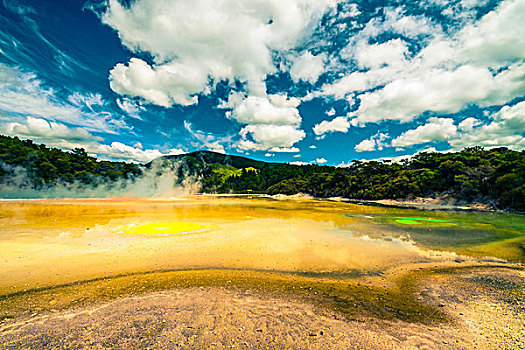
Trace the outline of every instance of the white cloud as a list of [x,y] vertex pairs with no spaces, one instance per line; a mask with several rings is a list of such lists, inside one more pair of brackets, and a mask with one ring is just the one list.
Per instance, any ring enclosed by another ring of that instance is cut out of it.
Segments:
[[314,149],[318,148],[314,145],[309,146],[310,149]]
[[477,126],[481,124],[481,121],[478,120],[472,117],[468,117],[459,123],[458,128],[460,130],[466,132],[472,131],[473,130],[475,126]]
[[[229,96],[228,101],[224,101],[219,107],[233,109],[230,111],[226,112],[226,116],[241,123],[248,124],[240,130],[240,134],[242,138],[237,144],[238,149],[243,150],[258,150],[263,151],[271,149],[278,149],[278,151],[269,151],[272,152],[284,152],[280,150],[297,149],[291,148],[293,144],[303,139],[305,135],[304,131],[299,129],[302,119],[297,108],[301,101],[296,98],[289,98],[285,95],[278,94],[270,95],[265,97],[251,96],[246,97],[241,93],[233,93]],[[276,135],[272,135],[275,131]]]
[[380,35],[387,32],[400,34],[408,38],[415,39],[424,40],[426,36],[431,37],[442,32],[441,26],[432,22],[432,20],[424,16],[407,15],[401,7],[396,8],[388,7],[384,9],[384,21],[381,16],[376,16],[371,19],[360,32],[356,34],[352,37],[349,46],[342,51],[343,57],[352,58],[355,47],[367,42],[372,38],[376,38]]
[[31,117],[26,117],[25,120],[21,120],[20,122],[11,122],[1,126],[0,127],[1,132],[7,135],[18,136],[22,138],[26,137],[39,140],[53,143],[54,139],[73,141],[101,141],[102,138],[94,136],[84,129],[80,128],[70,128],[63,124],[48,121],[44,119]]
[[525,57],[525,26],[523,26],[523,13],[525,13],[525,3],[520,0],[504,0],[496,10],[489,13],[477,22],[464,28],[458,33],[457,38],[452,44],[459,57],[466,60],[471,60],[479,64],[495,67],[496,66],[506,65],[516,60],[523,60]]
[[261,124],[257,125],[246,125],[240,132],[242,139],[237,143],[237,147],[242,150],[251,150],[255,151],[260,150],[267,150],[276,147],[290,148],[296,143],[302,140],[306,136],[304,131],[298,129],[294,126],[290,125],[266,125]]
[[392,141],[392,146],[400,148],[413,146],[414,145],[432,142],[446,141],[451,139],[457,135],[457,128],[454,124],[454,120],[450,118],[443,118],[431,117],[425,125],[418,126],[416,129],[408,130]]
[[294,82],[297,82],[301,80],[309,82],[313,84],[317,81],[319,77],[325,70],[325,62],[327,58],[326,54],[323,53],[316,56],[307,51],[300,56],[296,57],[292,59],[292,65],[290,70],[290,74]]
[[341,18],[355,17],[361,14],[356,3],[342,3],[342,11],[338,13],[338,17]]
[[325,134],[333,132],[341,132],[346,133],[350,127],[350,123],[346,117],[337,117],[329,121],[325,120],[314,126],[313,129],[314,133],[319,137],[323,137]]
[[405,55],[409,52],[405,42],[400,39],[394,39],[381,44],[365,45],[357,45],[356,50],[355,57],[361,68],[370,68],[377,69],[387,65],[397,66],[405,64]]
[[184,121],[184,127],[197,142],[192,142],[192,146],[198,148],[204,148],[211,151],[219,153],[226,153],[223,143],[229,143],[231,139],[230,137],[226,137],[220,140],[217,139],[213,134],[204,132],[199,130],[194,130],[191,123],[187,121]]
[[282,153],[295,153],[300,152],[300,149],[296,147],[290,147],[286,148],[282,147],[273,147],[269,149],[269,152]]
[[378,132],[377,134],[373,135],[370,139],[366,139],[362,141],[353,148],[358,152],[381,150],[388,145],[384,142],[389,138],[389,135],[382,133]]
[[148,102],[165,107],[169,107],[176,103],[185,106],[195,104],[199,101],[196,94],[206,91],[208,80],[207,76],[202,72],[198,71],[196,67],[184,66],[176,62],[159,65],[150,66],[144,61],[138,58],[132,58],[127,65],[118,63],[110,72],[110,85],[111,89],[119,94],[134,97],[140,97]]
[[8,118],[4,117],[4,122],[21,117],[29,116],[68,123],[69,124],[83,127],[90,131],[114,133],[120,129],[130,129],[121,119],[103,110],[105,103],[102,99],[101,95],[89,93],[84,95],[76,92],[69,96],[68,102],[62,101],[56,96],[56,92],[52,89],[44,86],[35,74],[26,72],[0,63],[0,110],[8,115],[17,117]]
[[309,165],[311,164],[303,161],[292,161],[294,162],[290,162],[287,164],[299,166],[304,166]]
[[332,117],[333,116],[337,113],[336,112],[334,108],[331,108],[330,110],[326,112],[327,115]]
[[355,146],[354,149],[358,152],[370,151],[374,151],[376,145],[375,140],[371,139],[365,139]]
[[137,119],[142,119],[140,116],[140,112],[144,111],[145,109],[144,107],[139,104],[128,98],[124,98],[122,99],[118,99],[116,100],[117,104],[121,110],[125,112],[130,116]]
[[[406,159],[409,159],[421,153],[432,153],[436,152],[443,153],[447,153],[451,151],[437,151],[437,149],[433,147],[429,147],[424,149],[420,150],[413,154],[407,155],[403,155],[391,157],[385,157],[370,159],[369,160],[365,159],[364,159],[359,160],[365,162],[372,161],[387,161],[394,162],[398,163]],[[344,162],[338,166],[346,167],[351,165],[351,163],[344,163]]]
[[228,117],[236,120],[241,123],[248,124],[262,124],[285,125],[299,125],[301,122],[301,117],[297,108],[300,103],[299,99],[293,98],[288,99],[285,95],[270,95],[266,97],[249,96],[240,102],[236,101],[236,95],[230,96],[229,104],[223,104],[223,107],[233,107],[233,112],[227,112]]
[[489,0],[461,0],[460,5],[465,9],[470,9],[472,8],[484,6],[488,1]]
[[148,102],[168,107],[174,104],[190,105],[197,102],[196,95],[208,92],[213,86],[213,82],[224,80],[239,80],[247,83],[249,95],[262,96],[266,95],[265,76],[278,71],[271,55],[276,52],[285,52],[295,47],[309,34],[323,13],[334,4],[336,0],[291,0],[287,1],[273,0],[266,1],[254,0],[239,1],[231,0],[184,0],[174,1],[138,0],[125,7],[117,0],[108,0],[106,10],[101,17],[102,21],[116,30],[123,44],[133,52],[148,52],[154,59],[154,64],[150,65],[136,58],[131,60],[128,65],[118,64],[110,74],[111,86],[117,93],[141,97]]
[[495,76],[488,69],[465,64],[454,70],[433,69],[426,71],[424,75],[419,75],[398,79],[388,84],[382,89],[361,95],[361,104],[358,110],[353,114],[352,125],[360,125],[370,122],[376,122],[387,119],[410,121],[422,113],[429,110],[440,113],[454,113],[460,111],[468,103],[477,103],[482,106],[486,106],[503,103],[508,99],[525,93],[525,80],[521,81],[519,79],[525,69],[525,64],[509,66],[509,69]]
[[466,118],[456,126],[452,118],[444,118],[432,117],[424,124],[403,133],[389,144],[383,142],[389,137],[379,133],[368,140],[364,140],[355,147],[357,152],[371,151],[385,147],[395,147],[399,149],[427,143],[446,141],[453,149],[457,150],[476,145],[487,147],[507,147],[519,150],[525,149],[525,102],[521,102],[511,107],[507,106],[501,108],[498,112],[488,115],[489,121],[484,124],[479,120],[472,117]]
[[[424,16],[420,16],[406,15],[402,8],[385,8],[385,14],[386,20],[380,24],[374,23],[374,20],[371,21],[371,24],[379,28],[379,33],[389,31],[404,35],[405,36],[411,38],[416,38],[425,35],[435,35],[436,33],[441,31],[441,27],[437,24],[433,23],[432,20]],[[370,31],[375,31],[371,27]]]
[[[352,37],[348,46],[342,53],[344,58],[356,61],[364,71],[353,71],[332,83],[324,85],[320,91],[312,93],[308,97],[331,96],[338,98],[360,98],[360,104],[357,110],[349,115],[352,125],[363,125],[370,122],[380,122],[388,119],[406,122],[414,119],[426,111],[441,113],[456,113],[469,104],[476,104],[482,107],[504,104],[525,93],[525,28],[522,24],[525,2],[518,0],[505,0],[494,10],[477,21],[465,21],[457,32],[451,36],[444,35],[440,26],[423,17],[403,16],[400,9],[387,9],[385,21],[378,18],[372,19],[361,32]],[[369,39],[389,31],[393,31],[414,38],[422,38],[419,43],[426,45],[414,58],[409,54],[406,43],[398,39],[378,44],[369,45]]]
[[353,92],[366,90],[374,86],[374,82],[370,73],[359,72],[353,72],[332,83],[323,85],[320,91],[316,91],[308,95],[305,99],[321,96],[332,96],[338,99],[342,99],[347,95]]
[[315,162],[319,164],[323,164],[327,163],[327,160],[324,158],[316,158]]
[[89,153],[95,153],[103,157],[120,160],[128,160],[138,162],[148,162],[166,155],[177,155],[186,153],[181,149],[170,149],[165,152],[161,152],[156,149],[148,149],[144,150],[126,145],[119,142],[112,142],[111,145],[98,144],[94,145],[86,145],[86,151]]
[[96,113],[96,107],[106,106],[106,104],[101,95],[97,93],[92,93],[82,94],[78,92],[74,92],[73,94],[68,97],[68,101],[69,101],[74,105],[78,107],[86,107],[92,112]]
[[164,152],[154,149],[143,149],[142,145],[139,143],[132,147],[119,142],[113,142],[109,145],[100,143],[104,139],[93,135],[83,128],[70,128],[66,125],[54,122],[50,122],[40,118],[28,117],[18,122],[13,122],[0,126],[0,132],[3,134],[31,139],[37,142],[45,143],[47,146],[70,150],[77,148],[83,148],[89,153],[106,159],[139,162],[147,162],[165,155],[186,153],[181,149],[170,149]]
[[505,146],[513,149],[517,149],[521,150],[525,149],[525,102],[521,102],[511,107],[507,106],[502,108],[497,112],[490,116],[490,122],[486,124],[478,126],[478,123],[474,123],[472,129],[464,129],[465,132],[461,133],[455,138],[449,141],[450,145],[457,149],[477,145],[488,147],[500,147]]

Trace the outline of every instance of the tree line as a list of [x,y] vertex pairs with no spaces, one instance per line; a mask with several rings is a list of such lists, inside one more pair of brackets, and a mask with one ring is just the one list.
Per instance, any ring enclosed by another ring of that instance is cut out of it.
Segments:
[[500,208],[511,208],[525,212],[525,151],[513,151],[505,147],[486,149],[478,146],[451,153],[425,152],[400,162],[380,161],[354,161],[345,167],[322,166],[313,164],[300,166],[283,163],[268,163],[243,157],[225,155],[207,151],[200,151],[183,155],[163,157],[145,165],[101,160],[87,154],[83,148],[68,152],[36,144],[32,141],[0,135],[0,184],[13,183],[23,169],[25,180],[21,185],[38,189],[60,182],[90,184],[118,182],[123,179],[137,179],[156,162],[160,173],[163,166],[178,165],[177,176],[180,183],[189,176],[200,179],[202,193],[237,193],[290,194],[303,193],[318,197],[339,197],[368,200],[387,199],[409,199],[415,197],[433,197],[446,196],[467,202],[489,202]]
[[222,184],[204,179],[205,189],[209,191],[243,193],[250,189],[254,192],[272,194],[290,194],[303,193],[318,197],[339,197],[368,200],[387,199],[409,199],[415,197],[427,197],[448,196],[464,202],[490,202],[501,208],[513,208],[521,211],[525,210],[525,152],[519,152],[503,148],[497,148],[486,150],[481,147],[470,147],[459,152],[447,153],[430,152],[420,153],[411,158],[399,162],[377,161],[354,161],[347,167],[318,166],[313,164],[300,166],[285,164],[266,164],[256,170],[244,170],[238,175],[227,177]]

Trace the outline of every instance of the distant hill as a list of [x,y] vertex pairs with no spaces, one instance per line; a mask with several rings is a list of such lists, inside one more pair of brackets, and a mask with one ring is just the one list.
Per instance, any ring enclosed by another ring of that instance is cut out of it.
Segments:
[[381,161],[354,161],[347,167],[320,166],[313,164],[301,166],[282,163],[269,163],[248,158],[205,151],[199,151],[181,155],[162,157],[144,165],[99,160],[86,154],[85,150],[79,149],[67,152],[11,137],[0,136],[0,198],[3,194],[2,188],[7,186],[39,189],[52,187],[64,183],[74,183],[89,186],[103,183],[108,186],[125,186],[130,183],[136,184],[146,173],[151,177],[172,174],[179,185],[188,179],[198,181],[201,185],[201,193],[245,193],[250,190],[255,193],[280,194],[304,193],[317,197],[339,197],[368,200],[387,199],[408,199],[416,197],[442,197],[453,198],[460,201],[490,203],[500,208],[511,208],[525,212],[525,151],[514,151],[503,147],[487,150],[480,147],[471,147],[458,152],[443,153],[433,152],[421,153],[400,163]]
[[163,159],[179,161],[188,161],[199,162],[205,164],[218,164],[235,167],[239,169],[253,167],[251,168],[260,169],[265,165],[272,163],[267,163],[263,161],[259,161],[244,157],[240,156],[230,155],[208,151],[196,151],[187,154],[166,156],[162,157]]

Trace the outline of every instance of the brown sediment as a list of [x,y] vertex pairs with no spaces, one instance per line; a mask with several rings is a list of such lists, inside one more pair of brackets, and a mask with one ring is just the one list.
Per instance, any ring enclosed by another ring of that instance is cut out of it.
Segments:
[[244,291],[248,290],[261,291],[268,295],[286,298],[292,296],[324,309],[329,309],[348,319],[354,319],[362,317],[373,317],[383,319],[400,319],[411,322],[428,323],[446,320],[438,309],[421,304],[412,297],[411,285],[402,280],[402,284],[389,288],[380,287],[371,283],[362,283],[353,279],[343,278],[335,279],[311,273],[307,276],[299,274],[262,271],[230,270],[211,270],[193,270],[153,272],[112,277],[20,292],[0,296],[0,314],[3,319],[14,319],[36,313],[48,312],[52,310],[64,310],[76,306],[83,306],[98,302],[145,293],[184,288],[207,287],[221,287]]
[[[476,259],[441,250],[448,250],[472,256],[494,256],[515,261],[523,260],[523,221],[520,217],[491,215],[489,223],[473,214],[451,215],[453,223],[445,223],[443,214],[418,212],[311,200],[277,201],[266,199],[248,200],[240,198],[188,198],[180,201],[134,200],[79,201],[73,200],[0,203],[0,268],[0,348],[177,348],[210,348],[213,343],[219,348],[233,345],[237,348],[294,348],[345,349],[354,347],[375,349],[392,348],[494,348],[520,343],[516,339],[509,343],[494,341],[495,347],[488,341],[505,332],[505,325],[511,325],[518,335],[524,328],[516,319],[523,316],[521,304],[507,306],[512,298],[522,300],[523,272],[521,266],[492,259]],[[165,222],[179,228],[191,222],[204,226],[202,230],[166,235],[148,235],[144,228],[166,227]],[[472,300],[487,301],[506,312],[477,314]],[[416,228],[395,224],[395,219],[413,217],[425,220]],[[491,324],[485,315],[498,318],[496,331],[474,332]],[[500,281],[512,281],[512,293],[500,292]],[[454,240],[458,238],[474,238],[475,245]],[[125,233],[125,227],[136,227],[138,232]],[[455,309],[465,310],[459,316]]]
[[380,288],[368,285],[285,274],[253,271],[172,271],[119,277],[10,295],[2,298],[2,313],[18,305],[31,306],[31,309],[19,309],[13,319],[4,319],[0,329],[2,341],[0,347],[7,349],[68,347],[73,348],[146,348],[164,349],[180,347],[188,349],[217,348],[260,348],[331,349],[408,349],[413,348],[444,349],[490,349],[521,348],[525,331],[525,276],[521,267],[481,266],[448,267],[410,271],[399,278],[395,288]]

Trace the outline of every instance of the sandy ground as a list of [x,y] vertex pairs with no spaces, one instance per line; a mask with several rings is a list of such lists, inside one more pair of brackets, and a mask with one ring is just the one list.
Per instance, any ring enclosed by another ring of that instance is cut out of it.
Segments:
[[450,316],[450,321],[427,325],[396,320],[382,320],[374,318],[348,319],[343,315],[317,308],[295,296],[276,297],[261,291],[238,290],[209,287],[178,289],[124,298],[87,307],[4,321],[0,325],[0,349],[7,349],[198,349],[229,348],[252,349],[525,349],[525,276],[523,271],[503,269],[471,269],[433,275],[421,282],[417,295],[421,302],[437,306]]

